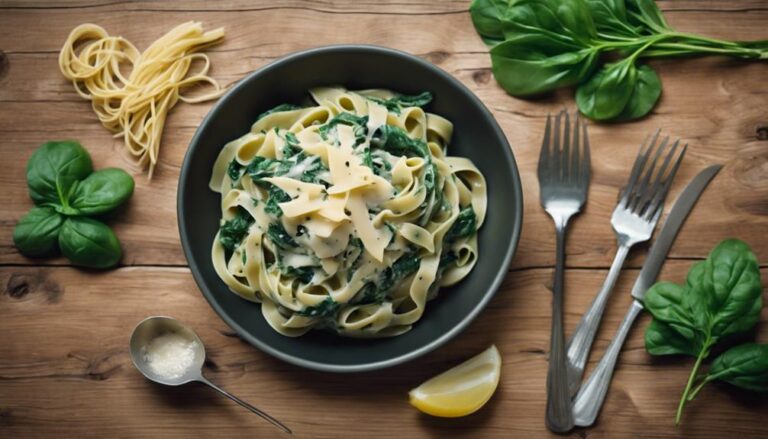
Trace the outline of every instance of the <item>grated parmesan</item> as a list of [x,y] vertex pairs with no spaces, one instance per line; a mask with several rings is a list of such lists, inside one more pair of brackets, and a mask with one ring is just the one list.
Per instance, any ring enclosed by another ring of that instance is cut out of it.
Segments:
[[198,348],[196,340],[190,340],[177,333],[167,333],[153,339],[149,344],[144,347],[144,358],[152,372],[166,379],[174,379],[183,376],[189,368],[193,366],[195,359],[195,354]]

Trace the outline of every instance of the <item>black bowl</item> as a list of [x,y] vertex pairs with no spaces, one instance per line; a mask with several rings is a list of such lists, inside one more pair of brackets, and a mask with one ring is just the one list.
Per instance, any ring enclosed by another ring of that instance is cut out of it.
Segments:
[[[484,307],[501,284],[516,247],[522,223],[522,194],[517,166],[504,135],[493,117],[477,97],[450,75],[426,61],[405,53],[381,47],[352,45],[324,47],[291,54],[254,72],[231,89],[215,106],[201,124],[191,142],[182,167],[178,190],[178,219],[182,245],[193,275],[204,296],[221,318],[243,338],[260,349],[285,361],[313,369],[337,372],[350,372],[378,369],[401,363],[433,350],[461,331]],[[453,139],[448,148],[449,155],[469,157],[486,177],[488,186],[488,213],[486,221],[479,233],[479,260],[471,274],[456,286],[441,291],[437,298],[429,302],[422,318],[409,332],[393,338],[366,340],[350,339],[323,332],[314,331],[296,339],[280,335],[265,322],[258,305],[244,300],[231,293],[215,272],[211,260],[211,245],[221,217],[220,195],[207,188],[213,163],[224,144],[246,133],[258,114],[281,103],[301,103],[308,95],[308,88],[322,85],[341,85],[350,89],[383,88],[412,95],[427,90],[433,92],[434,100],[426,109],[445,117],[455,124]]]

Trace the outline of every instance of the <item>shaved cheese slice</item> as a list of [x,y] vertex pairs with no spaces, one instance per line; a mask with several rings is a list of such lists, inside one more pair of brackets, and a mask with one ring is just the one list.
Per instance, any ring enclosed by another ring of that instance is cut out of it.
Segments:
[[368,208],[362,196],[358,193],[352,193],[347,202],[347,207],[351,214],[352,222],[365,248],[375,260],[382,262],[384,255],[384,250],[391,238],[391,232],[386,228],[381,228],[377,229],[373,224],[368,212]]
[[282,177],[273,177],[265,178],[264,181],[266,181],[277,186],[293,198],[300,196],[307,195],[311,197],[317,197],[321,195],[325,189],[323,185],[303,182],[302,181],[291,178],[280,176]]

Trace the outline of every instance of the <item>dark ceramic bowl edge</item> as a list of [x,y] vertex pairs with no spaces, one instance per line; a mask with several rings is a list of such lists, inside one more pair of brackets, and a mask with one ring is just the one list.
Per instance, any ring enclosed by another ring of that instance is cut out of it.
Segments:
[[[496,294],[507,273],[506,269],[497,273],[491,285],[491,290],[474,308],[470,310],[461,322],[438,338],[416,350],[384,361],[353,365],[344,365],[321,363],[300,358],[281,352],[264,343],[246,331],[231,318],[213,298],[212,294],[204,283],[187,239],[188,234],[183,218],[184,207],[183,184],[187,177],[192,150],[188,147],[182,165],[177,190],[177,219],[182,247],[194,279],[200,291],[219,317],[241,337],[264,352],[289,363],[310,369],[327,372],[344,373],[366,372],[390,367],[407,362],[438,348],[463,331],[477,316]],[[223,108],[221,104],[256,76],[293,59],[327,51],[352,50],[371,50],[409,58],[436,74],[445,78],[477,103],[491,123],[496,134],[504,144],[504,158],[510,169],[517,169],[517,165],[506,137],[492,114],[481,100],[462,83],[445,71],[422,59],[403,51],[374,45],[330,45],[292,53],[276,60],[250,73],[227,91],[217,102],[201,122],[190,142],[190,146],[196,144],[204,128],[216,113]],[[522,189],[519,172],[513,174],[512,194],[514,198],[514,211],[518,213],[516,223],[501,266],[508,268],[518,244],[522,227],[523,203]]]

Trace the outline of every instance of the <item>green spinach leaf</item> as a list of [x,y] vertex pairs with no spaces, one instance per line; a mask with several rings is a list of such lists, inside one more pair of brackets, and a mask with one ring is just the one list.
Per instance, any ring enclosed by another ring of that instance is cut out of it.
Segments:
[[71,190],[78,180],[84,179],[93,171],[91,159],[88,153],[78,142],[70,140],[48,142],[44,144],[34,152],[27,164],[27,179],[30,196],[37,205],[44,205],[68,207],[68,202],[71,194]]
[[13,233],[13,240],[15,245],[23,255],[32,257],[49,256],[56,254],[58,251],[58,239],[59,231],[65,219],[51,207],[33,207],[19,222],[16,226]]
[[710,254],[706,260],[693,265],[689,272],[684,286],[663,282],[655,284],[645,295],[644,305],[655,319],[646,332],[645,341],[648,352],[654,355],[685,354],[695,356],[696,360],[682,395],[676,418],[679,424],[685,403],[695,395],[692,391],[701,364],[710,354],[712,347],[724,337],[749,331],[758,321],[762,303],[762,291],[759,268],[756,257],[747,244],[738,240],[732,239],[721,242]]
[[507,22],[506,13],[511,6],[511,2],[507,0],[474,0],[470,6],[470,12],[473,23],[477,31],[487,44],[494,44],[503,41],[504,37],[504,30]]
[[64,221],[59,234],[59,246],[64,256],[77,265],[93,268],[107,268],[116,265],[122,255],[119,241],[111,229],[100,221],[85,217],[69,217]]
[[715,380],[720,380],[745,389],[760,392],[768,392],[768,344],[745,343],[728,350],[714,360],[705,379],[705,383]]
[[596,120],[606,120],[611,119],[621,114],[632,96],[637,80],[637,70],[632,59],[628,58],[620,62],[613,64],[608,64],[588,80],[577,88],[576,95],[576,101],[580,111],[587,116]]
[[634,24],[639,27],[645,27],[651,33],[663,33],[671,30],[664,17],[654,0],[625,0],[626,9],[629,22]]
[[123,170],[115,168],[107,168],[92,173],[77,185],[72,198],[68,203],[82,215],[95,215],[107,213],[122,204],[132,195],[134,188],[134,179]]
[[662,86],[659,78],[656,72],[648,65],[642,65],[637,68],[637,79],[631,95],[626,105],[620,114],[613,120],[620,121],[628,121],[638,119],[648,114],[655,106],[661,96]]
[[577,84],[589,76],[597,63],[599,52],[591,48],[582,47],[573,42],[564,42],[550,35],[542,33],[529,33],[511,36],[505,41],[493,47],[490,52],[494,76],[503,89],[513,96],[529,96],[541,94],[558,88]]

